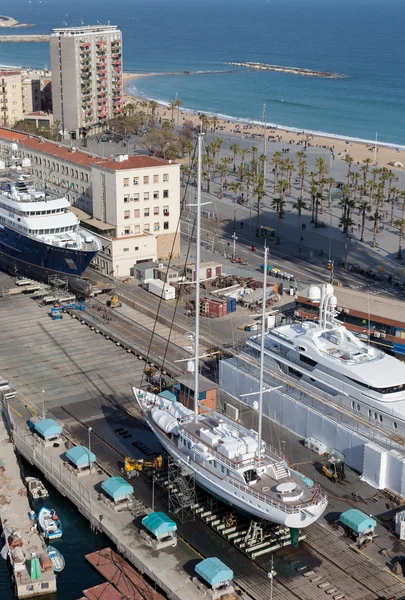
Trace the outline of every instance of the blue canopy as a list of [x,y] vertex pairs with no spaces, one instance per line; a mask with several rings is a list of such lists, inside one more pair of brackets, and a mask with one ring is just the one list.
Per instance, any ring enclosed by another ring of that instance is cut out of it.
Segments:
[[377,524],[376,520],[357,509],[351,509],[341,514],[340,519],[341,523],[345,525],[355,532],[355,533],[360,534],[365,531],[375,528]]
[[34,428],[36,432],[46,439],[50,439],[56,437],[62,433],[62,427],[52,419],[45,419],[38,422],[34,424]]
[[146,516],[142,519],[142,523],[146,529],[158,538],[173,532],[177,531],[177,526],[175,522],[171,519],[163,512],[153,512]]
[[104,492],[108,495],[115,501],[126,497],[133,494],[133,488],[126,480],[119,476],[116,476],[102,482],[101,486]]
[[78,467],[89,466],[89,462],[96,462],[96,455],[87,448],[83,446],[76,446],[66,452],[66,458],[76,466]]
[[233,579],[234,575],[233,571],[223,563],[220,559],[215,557],[211,558],[207,558],[196,565],[195,569],[196,573],[212,586],[217,586],[225,582]]
[[176,395],[172,392],[168,390],[164,390],[158,394],[159,397],[170,400],[171,401],[177,401],[177,399]]

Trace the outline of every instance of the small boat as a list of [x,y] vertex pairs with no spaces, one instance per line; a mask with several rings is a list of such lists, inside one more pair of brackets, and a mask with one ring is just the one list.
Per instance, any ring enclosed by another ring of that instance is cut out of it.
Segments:
[[59,573],[64,569],[65,565],[65,560],[62,554],[54,547],[49,545],[47,548],[48,555],[52,563],[53,569],[55,573]]
[[36,500],[46,498],[50,495],[42,482],[42,481],[36,478],[32,477],[26,477],[26,482],[29,494],[33,500]]
[[50,509],[46,507],[42,507],[38,513],[38,521],[40,528],[46,537],[50,540],[60,538],[62,535],[62,526],[59,518],[54,509]]

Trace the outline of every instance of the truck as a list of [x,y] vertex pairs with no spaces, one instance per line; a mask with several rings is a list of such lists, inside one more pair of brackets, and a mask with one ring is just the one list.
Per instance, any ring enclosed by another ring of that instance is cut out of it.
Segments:
[[150,281],[146,284],[149,292],[157,296],[162,298],[164,300],[168,300],[175,299],[176,295],[176,291],[174,287],[166,283],[161,280],[154,280]]

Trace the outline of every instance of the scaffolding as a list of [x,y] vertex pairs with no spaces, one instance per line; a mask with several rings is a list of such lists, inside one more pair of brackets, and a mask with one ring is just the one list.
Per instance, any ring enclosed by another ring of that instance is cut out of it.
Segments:
[[67,276],[64,276],[56,274],[53,274],[48,276],[48,285],[52,287],[53,288],[53,292],[64,293],[68,294],[68,280]]
[[190,522],[195,520],[195,516],[194,509],[196,505],[196,500],[195,479],[192,470],[187,468],[171,457],[168,458],[168,500],[169,514],[176,516],[176,519],[182,523]]

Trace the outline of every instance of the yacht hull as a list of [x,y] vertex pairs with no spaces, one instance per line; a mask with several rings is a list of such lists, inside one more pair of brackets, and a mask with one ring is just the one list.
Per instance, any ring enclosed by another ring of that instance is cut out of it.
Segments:
[[292,528],[304,528],[315,522],[323,513],[327,504],[319,506],[315,505],[311,508],[294,512],[292,508],[288,513],[260,500],[249,493],[244,492],[242,487],[236,488],[223,479],[217,477],[180,450],[150,419],[146,417],[147,423],[168,453],[194,474],[196,483],[217,498],[248,515]]
[[74,280],[80,277],[96,254],[98,250],[86,251],[64,247],[58,247],[50,245],[0,225],[0,266],[13,274],[25,275],[48,283],[48,277],[55,274],[67,276],[69,280]]

